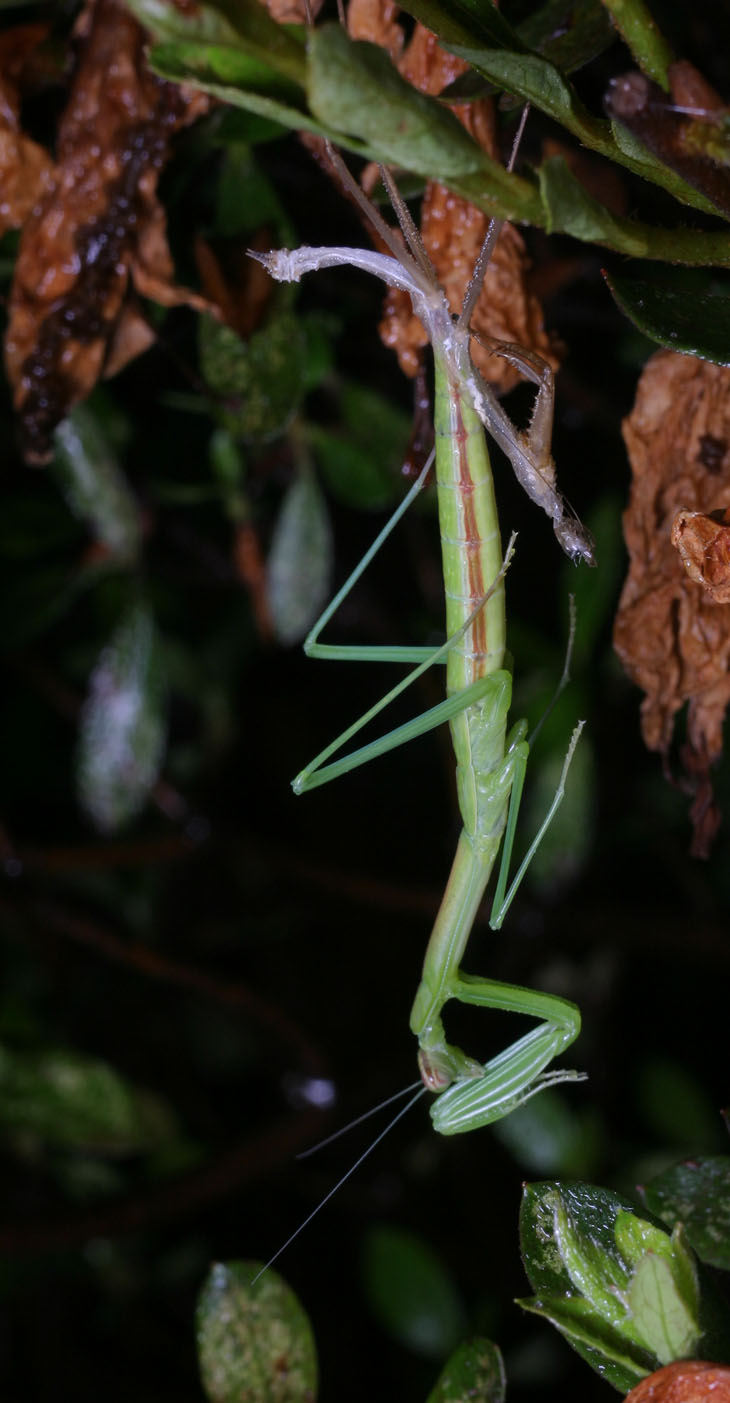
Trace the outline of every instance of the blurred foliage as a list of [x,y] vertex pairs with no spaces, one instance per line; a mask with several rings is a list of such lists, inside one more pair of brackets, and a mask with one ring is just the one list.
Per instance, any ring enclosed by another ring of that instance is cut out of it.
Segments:
[[[258,1329],[255,1398],[305,1397],[315,1389],[312,1335],[300,1306],[272,1271],[250,1290],[252,1266],[228,1259],[268,1257],[298,1225],[367,1142],[294,1164],[293,1154],[414,1077],[406,1017],[458,827],[449,740],[435,734],[338,784],[295,801],[288,781],[339,730],[392,685],[392,669],[309,663],[292,647],[311,625],[325,594],[351,571],[401,495],[414,392],[379,341],[380,290],[331,270],[294,291],[265,283],[253,297],[244,250],[278,243],[361,243],[354,215],[287,129],[331,130],[345,73],[367,97],[367,130],[352,125],[343,137],[350,150],[411,156],[419,185],[425,175],[453,172],[484,204],[532,221],[531,251],[551,326],[569,349],[558,384],[555,453],[561,486],[598,538],[599,571],[575,573],[494,453],[504,530],[520,529],[508,581],[516,707],[536,724],[561,676],[569,591],[578,614],[573,680],[541,731],[531,763],[520,840],[526,847],[578,716],[589,718],[558,825],[498,933],[477,929],[472,960],[496,979],[559,990],[581,1005],[584,1029],[575,1064],[587,1068],[589,1084],[536,1098],[490,1134],[435,1137],[417,1108],[288,1250],[285,1269],[310,1315],[321,1353],[321,1398],[502,1402],[504,1347],[513,1403],[557,1395],[610,1397],[606,1386],[536,1317],[509,1304],[526,1294],[516,1248],[519,1186],[526,1173],[588,1179],[602,1190],[533,1184],[523,1204],[523,1245],[535,1297],[573,1300],[588,1238],[591,1329],[580,1345],[622,1389],[674,1345],[647,1331],[615,1361],[616,1326],[593,1309],[634,1290],[632,1309],[672,1317],[685,1348],[725,1340],[725,1284],[698,1274],[699,1306],[683,1234],[670,1237],[642,1209],[636,1185],[670,1230],[684,1223],[687,1241],[703,1263],[728,1268],[725,1136],[729,867],[722,837],[705,866],[689,859],[685,804],[639,745],[637,696],[622,675],[609,645],[623,565],[620,514],[628,483],[619,429],[651,338],[667,337],[666,303],[641,282],[629,287],[627,220],[588,200],[560,157],[543,160],[539,186],[479,155],[447,108],[390,79],[382,102],[383,56],[356,65],[337,31],[325,30],[306,82],[301,31],[278,30],[275,64],[264,15],[256,52],[243,52],[235,14],[251,16],[247,5],[173,9],[162,0],[135,0],[134,11],[155,23],[155,63],[174,76],[198,68],[213,91],[255,96],[237,109],[217,108],[181,136],[161,182],[177,278],[211,296],[206,279],[216,278],[235,326],[193,312],[144,304],[155,343],[64,420],[49,470],[30,469],[20,460],[10,390],[3,384],[0,642],[5,663],[0,748],[0,1329],[2,1396],[40,1403],[66,1393],[83,1402],[200,1400],[193,1327],[196,1298],[203,1390],[210,1399],[247,1398],[238,1370],[269,1304],[309,1343],[274,1385]],[[525,149],[536,167],[554,119],[622,171],[624,205],[669,248],[675,214],[669,191],[693,201],[692,226],[675,229],[679,254],[720,248],[708,201],[616,124],[599,116],[608,83],[630,60],[607,31],[603,9],[509,0],[499,12],[467,1],[410,7],[453,28],[452,41],[475,55],[475,92],[507,80],[535,99]],[[340,642],[437,643],[443,634],[438,538],[427,492],[330,626]],[[51,149],[68,71],[77,6],[29,2],[0,6],[2,26],[49,21],[39,72],[23,103],[23,124]],[[713,2],[651,5],[674,47],[730,92],[730,23]],[[685,345],[724,359],[723,280],[704,270],[667,281]],[[473,1031],[488,1057],[510,1040],[500,1014]],[[18,235],[0,241],[0,288],[6,308]],[[538,1308],[576,1342],[577,1305]],[[419,681],[412,709],[425,710],[439,699],[440,678]],[[648,1225],[640,1241],[616,1236],[621,1213]],[[730,768],[717,776],[719,803],[730,808]],[[508,406],[524,422],[530,399],[519,389]],[[644,335],[622,317],[598,270]]]

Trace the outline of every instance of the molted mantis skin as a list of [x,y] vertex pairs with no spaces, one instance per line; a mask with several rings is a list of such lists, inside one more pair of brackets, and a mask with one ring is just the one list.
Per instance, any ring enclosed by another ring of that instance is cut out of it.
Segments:
[[[491,348],[514,363],[538,386],[533,418],[526,432],[517,431],[470,359],[468,319],[474,296],[471,288],[461,318],[454,319],[405,207],[388,184],[409,250],[403,250],[372,206],[366,212],[396,256],[348,248],[305,248],[254,255],[277,280],[296,281],[307,271],[344,264],[358,267],[409,293],[435,353],[436,474],[446,609],[447,642],[440,649],[340,648],[319,644],[317,637],[423,483],[425,471],[304,643],[310,656],[388,660],[416,663],[414,670],[380,702],[315,758],[293,783],[296,793],[323,783],[448,719],[457,765],[457,788],[463,827],[444,897],[430,938],[409,1024],[419,1043],[419,1066],[424,1086],[437,1094],[430,1110],[435,1129],[446,1135],[483,1126],[509,1113],[546,1086],[580,1077],[571,1071],[545,1072],[549,1063],[575,1040],[581,1027],[577,1007],[560,998],[463,974],[459,967],[506,829],[508,829],[490,924],[499,927],[532,855],[561,800],[567,771],[582,724],[574,732],[553,803],[508,892],[507,872],[528,753],[525,720],[506,730],[511,697],[511,674],[504,666],[506,633],[504,579],[513,544],[503,559],[493,482],[484,425],[503,449],[529,496],[548,513],[562,547],[572,559],[594,564],[592,539],[566,507],[555,485],[555,469],[549,450],[553,410],[552,373],[538,358],[516,346],[496,344]],[[446,1042],[441,1015],[445,1002],[451,1000],[515,1011],[543,1021],[486,1066]],[[423,716],[329,765],[324,762],[432,663],[446,660],[446,701]],[[475,276],[476,285],[498,231],[493,225]],[[363,203],[362,194],[347,176],[351,191]]]

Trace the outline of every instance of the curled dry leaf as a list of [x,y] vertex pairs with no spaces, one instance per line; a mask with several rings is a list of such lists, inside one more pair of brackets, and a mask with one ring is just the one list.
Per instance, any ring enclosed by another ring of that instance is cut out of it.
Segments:
[[671,538],[672,544],[678,551],[689,578],[704,588],[715,603],[726,604],[730,602],[730,508],[708,515],[683,509],[676,517],[672,527]]
[[[555,368],[559,362],[559,346],[545,331],[540,303],[527,287],[529,264],[522,235],[507,222],[499,236],[471,322],[474,331],[484,337],[516,343],[539,354]],[[425,245],[455,315],[460,311],[471,274],[487,228],[487,216],[437,182],[427,182],[422,207],[421,230]],[[437,95],[468,68],[467,63],[442,49],[432,32],[417,23],[406,48],[393,0],[352,0],[348,12],[348,28],[352,37],[377,43],[388,50],[404,78],[425,93]],[[384,343],[396,351],[403,372],[415,377],[427,338],[406,293],[392,290],[387,295],[381,333]],[[453,107],[455,112],[472,136],[493,158],[498,154],[491,99]],[[487,380],[505,392],[521,379],[519,370],[475,341],[471,347],[476,365]]]
[[19,118],[21,81],[26,57],[46,35],[45,25],[27,25],[8,30],[0,36],[0,237],[9,229],[21,227],[44,193],[50,190],[53,184],[53,161],[46,151],[22,132]]
[[151,342],[151,332],[130,299],[131,290],[169,306],[183,301],[199,308],[207,305],[198,296],[174,285],[163,212],[155,191],[174,133],[208,109],[208,98],[160,80],[145,66],[143,31],[120,0],[94,0],[85,7],[78,24],[79,58],[68,101],[57,130],[57,161],[53,182],[24,225],[11,293],[5,354],[27,460],[40,464],[50,458],[52,431],[73,405],[86,397],[101,374],[113,373]]
[[[623,426],[634,478],[629,506],[624,516],[624,531],[631,564],[619,605],[613,644],[628,674],[647,693],[642,704],[642,733],[647,746],[668,758],[676,712],[688,702],[687,741],[680,752],[686,786],[695,795],[691,813],[694,830],[692,854],[706,856],[721,818],[712,797],[709,769],[722,753],[722,724],[730,696],[730,611],[707,587],[691,578],[674,548],[672,527],[680,516],[675,533],[696,551],[703,531],[697,517],[710,518],[711,528],[730,506],[730,369],[664,350],[652,356],[642,374],[633,411]],[[693,545],[686,540],[689,526]]]
[[694,1360],[688,1360],[669,1364],[641,1380],[627,1395],[625,1403],[709,1403],[730,1403],[730,1368],[723,1365]]

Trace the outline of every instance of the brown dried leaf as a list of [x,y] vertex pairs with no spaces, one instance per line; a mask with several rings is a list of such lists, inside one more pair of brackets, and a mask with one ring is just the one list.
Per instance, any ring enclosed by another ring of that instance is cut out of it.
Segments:
[[14,27],[0,36],[0,237],[9,229],[21,227],[42,196],[53,185],[53,161],[45,150],[21,132],[19,117],[20,96],[19,85],[28,56],[45,36],[46,27],[41,24]]
[[634,480],[629,505],[624,517],[624,531],[631,564],[619,605],[613,642],[627,672],[647,694],[642,704],[642,734],[648,747],[668,757],[676,712],[688,701],[687,742],[681,752],[685,783],[696,797],[691,816],[695,828],[692,852],[705,856],[719,823],[709,777],[710,766],[722,754],[722,724],[730,696],[730,611],[683,570],[672,541],[672,526],[679,513],[723,514],[730,506],[730,369],[664,350],[651,357],[640,379],[634,410],[623,426]]
[[28,462],[43,463],[50,457],[52,430],[74,404],[86,397],[101,374],[117,369],[146,342],[140,316],[128,307],[131,289],[170,306],[183,301],[200,308],[206,305],[200,297],[174,285],[163,212],[155,193],[173,134],[208,109],[208,98],[157,79],[144,64],[144,32],[119,0],[93,0],[82,13],[77,30],[80,41],[79,59],[67,106],[59,123],[55,181],[24,226],[12,289],[5,354]]
[[730,509],[707,515],[682,509],[673,523],[671,535],[672,545],[679,551],[680,557],[690,579],[701,585],[716,604],[730,603]]
[[[527,290],[528,261],[522,235],[511,224],[505,224],[498,239],[472,319],[472,328],[487,339],[510,341],[535,352],[556,368],[559,362],[559,345],[546,334],[539,300]],[[427,183],[421,211],[421,231],[426,248],[455,315],[461,310],[470,277],[489,222],[483,213],[436,182]],[[435,35],[417,23],[410,41],[397,63],[402,76],[422,91],[436,96],[467,69],[467,63],[441,48]],[[388,293],[380,332],[384,343],[396,351],[403,373],[415,377],[427,336],[413,312],[407,294],[395,290]],[[396,7],[388,0],[351,0],[347,23],[352,35],[379,43],[397,58],[403,38],[395,19]],[[493,104],[490,100],[455,106],[453,110],[476,141],[494,158],[497,154]],[[473,359],[485,378],[504,392],[523,378],[515,367],[474,341],[472,347]]]
[[394,63],[401,53],[404,45],[404,37],[403,30],[397,22],[399,8],[394,0],[350,0],[347,13],[347,27],[351,38],[377,44],[388,52]]
[[709,1403],[730,1403],[730,1370],[727,1366],[695,1360],[688,1360],[669,1364],[639,1382],[626,1397],[625,1403]]

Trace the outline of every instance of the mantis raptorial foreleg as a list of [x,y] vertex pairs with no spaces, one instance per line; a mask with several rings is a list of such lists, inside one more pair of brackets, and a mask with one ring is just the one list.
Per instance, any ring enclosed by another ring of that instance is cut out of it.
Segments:
[[[403,248],[337,159],[338,172],[394,256],[353,249],[306,249],[255,255],[278,280],[291,281],[319,267],[353,264],[408,292],[434,351],[436,471],[446,607],[446,643],[439,649],[376,647],[341,648],[319,643],[320,633],[420,489],[418,481],[312,631],[304,647],[310,656],[415,663],[410,674],[312,761],[293,783],[298,793],[323,783],[449,720],[457,763],[457,787],[463,826],[447,887],[427,948],[421,980],[411,1014],[423,1083],[438,1094],[430,1112],[436,1129],[445,1135],[487,1124],[508,1113],[548,1085],[577,1078],[575,1072],[546,1072],[549,1063],[575,1040],[581,1024],[577,1008],[562,998],[466,975],[460,967],[484,892],[505,837],[491,920],[498,929],[538,845],[559,804],[580,728],[574,731],[555,798],[510,887],[506,884],[529,748],[525,721],[507,729],[512,677],[505,667],[504,576],[512,548],[503,560],[484,424],[506,453],[527,493],[548,513],[562,547],[573,558],[593,562],[592,541],[558,493],[550,447],[554,397],[552,371],[533,353],[508,343],[484,344],[516,365],[538,388],[531,423],[526,431],[517,430],[471,361],[469,318],[498,229],[492,225],[460,318],[454,320],[413,223],[388,175],[384,174],[407,247]],[[441,1018],[445,1004],[451,1001],[507,1010],[540,1020],[537,1026],[485,1065],[447,1043]],[[447,699],[420,717],[336,761],[330,758],[431,665],[445,661]]]

